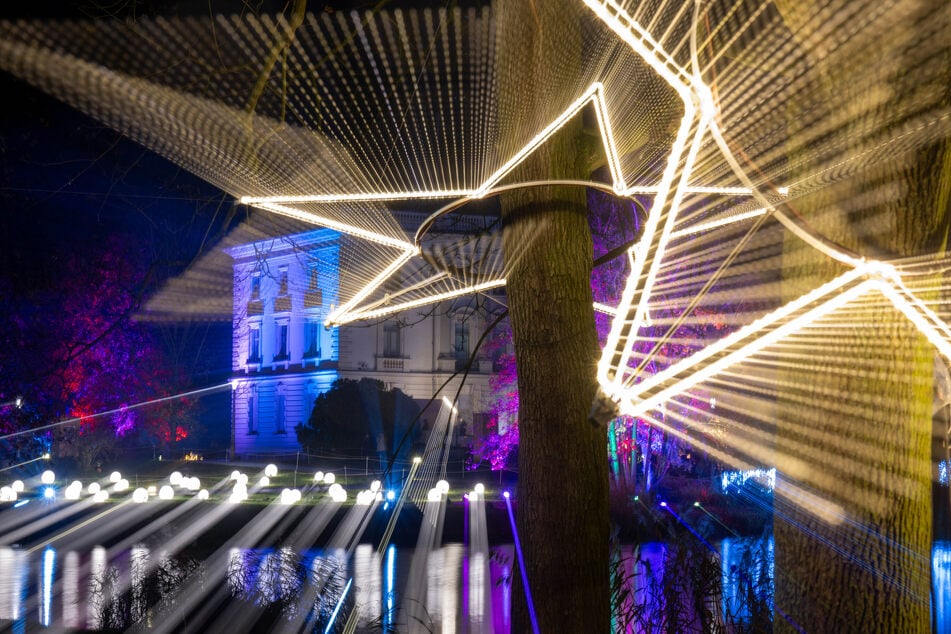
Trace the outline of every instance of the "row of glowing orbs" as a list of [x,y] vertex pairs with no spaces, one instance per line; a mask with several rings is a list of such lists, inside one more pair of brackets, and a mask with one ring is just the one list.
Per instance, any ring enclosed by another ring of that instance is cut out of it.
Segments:
[[[329,484],[328,494],[334,502],[344,503],[347,499],[347,494],[341,485],[336,483],[334,474],[317,471],[314,477],[315,483]],[[206,500],[209,496],[208,491],[200,488],[200,480],[196,477],[186,477],[176,470],[169,477],[170,484],[193,491],[198,491],[197,498]],[[230,478],[235,484],[229,501],[239,502],[247,499],[248,475],[233,470]],[[369,505],[373,502],[382,500],[381,482],[377,480],[372,482],[369,489],[361,491],[357,496],[356,505]],[[22,492],[24,488],[23,482],[18,480],[10,487],[0,487],[0,501],[15,501],[18,492]],[[96,502],[105,502],[109,497],[109,493],[96,482],[88,484],[87,490]],[[129,489],[129,482],[117,471],[110,474],[113,492],[121,492]],[[150,496],[156,494],[155,487],[141,488],[133,490],[132,500],[137,503],[147,502]],[[293,504],[301,500],[301,492],[295,489],[283,489],[280,498],[281,504]],[[81,482],[75,480],[65,490],[65,499],[76,500],[81,497],[83,486]],[[262,486],[269,485],[271,477],[277,476],[277,466],[270,464],[265,467],[264,475],[258,483]],[[156,492],[160,500],[171,500],[174,496],[174,486],[164,485]],[[55,474],[48,470],[41,475],[41,482],[48,484],[55,482]],[[440,490],[439,496],[449,491],[449,485],[445,480],[438,482],[435,490]]]
[[450,488],[449,483],[445,480],[439,480],[434,487],[429,490],[427,496],[427,501],[434,502],[440,502],[443,496],[448,494]]
[[9,486],[0,487],[0,502],[12,502],[17,500],[18,493],[22,493],[24,489],[24,485],[22,481],[16,480]]
[[[247,487],[249,479],[247,475],[235,470],[230,475],[230,480],[234,481],[232,492],[229,497],[229,502],[235,503],[239,503],[248,499],[248,494]],[[276,465],[272,464],[268,464],[264,470],[264,476],[260,478],[258,484],[262,487],[270,485],[270,478],[275,477],[278,472]],[[281,502],[285,504],[292,504],[291,500],[296,496],[287,489],[286,495],[282,490]],[[300,499],[298,491],[296,498],[295,502]]]

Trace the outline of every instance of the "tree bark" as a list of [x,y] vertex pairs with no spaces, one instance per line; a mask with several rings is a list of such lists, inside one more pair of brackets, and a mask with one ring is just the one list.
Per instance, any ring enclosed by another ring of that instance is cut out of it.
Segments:
[[[551,187],[516,191],[502,198],[507,291],[518,375],[519,397],[519,480],[517,500],[517,527],[524,555],[527,576],[541,632],[606,632],[610,630],[608,471],[606,433],[587,422],[588,410],[596,392],[597,343],[590,280],[593,254],[584,189]],[[535,83],[554,59],[577,66],[581,64],[580,26],[569,21],[557,3],[514,0],[500,8],[499,47],[521,47],[514,59],[533,61],[507,65],[500,93],[501,108],[513,108],[513,102],[545,98]],[[573,121],[530,157],[521,172],[525,179],[586,178],[586,143],[580,121]],[[520,579],[514,583],[513,632],[532,631]],[[517,116],[506,125],[517,126]]]
[[[848,322],[834,318],[837,336],[818,335],[828,347],[803,349],[812,362],[785,365],[777,426],[777,467],[783,478],[798,488],[776,498],[775,621],[776,631],[930,632],[930,555],[932,536],[931,473],[933,349],[902,314],[881,302]],[[915,52],[916,30],[938,4],[897,3],[878,15],[876,22],[856,31],[846,45],[825,40],[813,50],[810,71],[813,91],[791,97],[789,132],[790,158],[805,165],[801,177],[825,166],[837,143],[846,147],[845,175],[793,199],[793,205],[818,232],[865,256],[888,259],[943,252],[948,229],[949,147],[947,140],[929,141],[855,162],[881,138],[900,128],[906,116],[948,106],[948,88],[924,78]],[[845,269],[792,238],[784,246],[784,301],[798,296]],[[781,1],[776,4],[801,46],[821,21],[821,12],[833,10],[810,3]],[[796,142],[810,131],[805,123],[819,108],[827,119],[848,111],[857,113],[834,130],[810,143]],[[945,65],[938,76],[948,78],[947,43],[944,51],[926,63]]]

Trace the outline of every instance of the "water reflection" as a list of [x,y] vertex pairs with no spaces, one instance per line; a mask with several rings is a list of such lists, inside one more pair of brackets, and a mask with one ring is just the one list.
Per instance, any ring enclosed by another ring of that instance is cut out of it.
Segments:
[[[349,558],[344,550],[294,552],[289,549],[231,549],[223,578],[226,605],[220,609],[235,631],[293,630],[298,631],[342,631],[349,620],[357,632],[422,630],[441,633],[470,633],[509,632],[513,549],[505,546],[477,553],[462,545],[452,544],[429,551],[423,576],[421,606],[412,614],[421,621],[411,622],[403,611],[412,575],[413,551],[390,546],[382,555],[369,545],[359,545]],[[10,548],[0,548],[0,627],[21,632],[41,626],[60,629],[124,629],[135,624],[149,628],[191,575],[211,575],[197,561],[176,558],[138,546],[120,554],[97,548],[88,553],[58,552],[50,547],[33,554]],[[773,540],[728,539],[720,543],[720,558],[705,550],[701,564],[715,566],[722,589],[721,613],[729,624],[756,623],[758,609],[772,612]],[[622,612],[637,618],[624,622],[616,618],[616,631],[637,632],[673,624],[660,620],[666,601],[678,600],[668,590],[671,583],[680,583],[676,566],[678,554],[670,546],[658,543],[624,548],[615,564],[615,574],[626,581]],[[932,550],[934,631],[951,630],[951,542],[937,542]],[[688,609],[678,617],[696,621],[701,616]],[[764,590],[761,603],[750,604],[749,595]]]
[[933,592],[934,618],[935,632],[951,632],[951,542],[945,541],[936,543],[933,550],[932,562],[933,570]]

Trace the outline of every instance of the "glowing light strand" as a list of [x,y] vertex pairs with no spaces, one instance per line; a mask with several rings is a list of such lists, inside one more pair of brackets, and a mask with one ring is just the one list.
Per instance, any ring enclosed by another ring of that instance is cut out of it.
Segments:
[[[595,309],[615,317],[598,368],[598,378],[603,390],[629,413],[643,413],[788,334],[871,291],[880,291],[951,361],[951,329],[903,284],[897,272],[886,264],[861,259],[806,229],[759,193],[728,148],[718,126],[712,93],[696,72],[689,74],[614,0],[583,0],[586,6],[675,90],[684,104],[684,112],[659,185],[627,187],[601,82],[594,82],[558,116],[476,188],[327,194],[283,197],[242,197],[241,202],[331,228],[354,236],[403,250],[385,269],[326,319],[328,325],[375,317],[504,285],[504,280],[499,279],[380,308],[385,299],[360,309],[356,307],[409,259],[419,254],[418,245],[286,206],[303,203],[333,203],[445,198],[476,199],[486,196],[512,170],[588,104],[593,104],[615,192],[619,195],[650,194],[656,196],[639,243],[630,249],[631,271],[617,308],[596,304]],[[850,266],[852,270],[642,382],[623,370],[628,367],[638,330],[649,323],[648,303],[669,241],[766,214],[774,213],[778,221],[800,239],[833,259]],[[764,204],[763,208],[675,231],[677,211],[685,194],[753,195]],[[705,187],[689,185],[692,168],[707,130],[744,187]],[[693,42],[693,66],[697,69],[696,46]],[[789,190],[780,187],[776,192],[784,196]]]

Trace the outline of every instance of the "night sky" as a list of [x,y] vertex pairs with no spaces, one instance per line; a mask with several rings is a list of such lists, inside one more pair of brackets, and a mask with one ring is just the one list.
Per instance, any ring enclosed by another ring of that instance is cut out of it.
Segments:
[[[0,255],[0,300],[11,310],[0,313],[7,316],[32,303],[31,295],[57,285],[71,261],[85,263],[87,255],[99,252],[108,241],[133,242],[150,270],[139,301],[144,304],[168,279],[183,272],[198,255],[216,247],[230,227],[222,221],[235,206],[232,198],[109,128],[0,71],[0,90],[4,106],[0,121]],[[196,388],[222,383],[230,377],[230,322],[163,324],[154,327],[164,329],[162,339],[178,350],[177,357]],[[227,442],[228,403],[228,395],[204,398],[202,415],[206,436],[195,440],[217,446]]]
[[[231,197],[102,124],[0,71],[0,93],[4,102],[0,122],[0,255],[0,301],[11,307],[31,305],[31,295],[61,283],[70,261],[93,265],[91,255],[110,241],[130,242],[140,249],[151,270],[140,299],[143,305],[171,279],[183,273],[200,256],[219,247],[223,237],[249,215],[247,208],[237,207]],[[122,2],[112,5],[89,2],[2,3],[0,19],[79,19],[155,15],[226,13],[245,10],[275,13],[290,6],[284,2],[241,3],[228,0],[185,2]],[[171,345],[191,352],[184,369],[198,389],[230,379],[231,320],[213,323],[191,322],[178,326],[165,323],[160,326],[180,339]],[[362,0],[343,0],[333,3],[309,2],[310,12],[446,4],[442,2],[369,2]],[[215,406],[226,411],[209,414],[226,420],[228,403]]]

